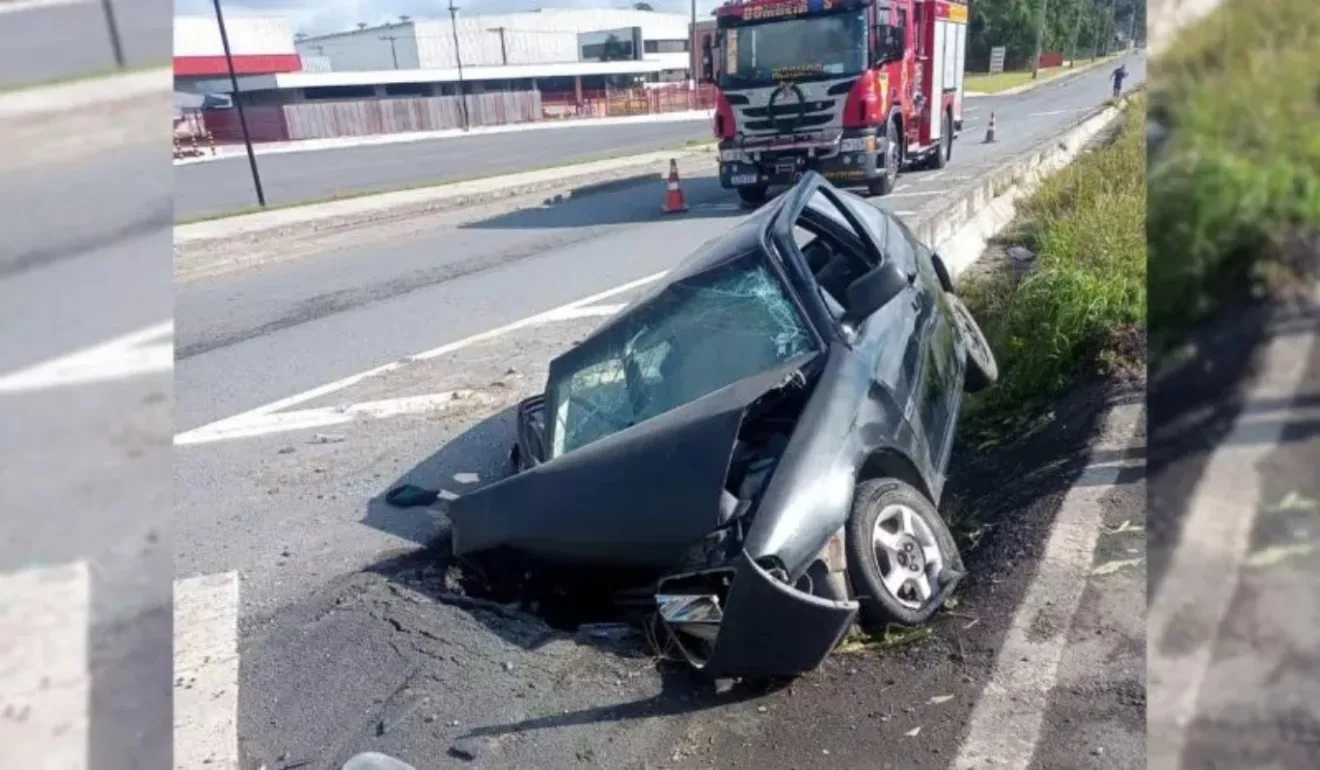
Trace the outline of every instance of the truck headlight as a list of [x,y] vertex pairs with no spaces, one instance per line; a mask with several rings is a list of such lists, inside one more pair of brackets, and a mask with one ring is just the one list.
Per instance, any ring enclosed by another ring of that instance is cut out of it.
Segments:
[[745,156],[741,150],[733,149],[728,149],[720,151],[720,157],[722,162],[744,162]]

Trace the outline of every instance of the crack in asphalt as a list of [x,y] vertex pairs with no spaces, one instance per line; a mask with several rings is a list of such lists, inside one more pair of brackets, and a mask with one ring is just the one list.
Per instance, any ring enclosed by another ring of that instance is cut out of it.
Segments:
[[7,278],[19,275],[37,267],[42,267],[80,257],[93,250],[115,245],[134,238],[173,228],[173,204],[172,200],[167,203],[156,202],[151,209],[151,213],[113,229],[30,251],[7,258],[0,265],[0,278]]

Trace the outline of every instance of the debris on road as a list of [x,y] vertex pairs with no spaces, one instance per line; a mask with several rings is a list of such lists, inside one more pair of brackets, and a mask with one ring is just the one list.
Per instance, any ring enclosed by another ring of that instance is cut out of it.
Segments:
[[[998,379],[996,361],[975,321],[955,294],[946,267],[901,221],[811,173],[784,195],[696,254],[590,336],[551,362],[545,392],[518,405],[511,476],[451,502],[452,553],[475,568],[489,587],[529,603],[647,608],[656,613],[682,659],[713,678],[794,676],[818,667],[860,616],[871,626],[919,626],[937,612],[963,576],[961,557],[938,507],[962,392],[986,389]],[[932,357],[918,373],[903,363],[915,355]]]
[[421,507],[428,506],[436,502],[440,496],[440,490],[427,489],[411,484],[404,484],[389,491],[386,496],[386,501],[389,505],[400,508]]
[[313,437],[310,443],[315,444],[328,444],[341,443],[346,441],[346,437],[339,434],[328,434],[316,433]]

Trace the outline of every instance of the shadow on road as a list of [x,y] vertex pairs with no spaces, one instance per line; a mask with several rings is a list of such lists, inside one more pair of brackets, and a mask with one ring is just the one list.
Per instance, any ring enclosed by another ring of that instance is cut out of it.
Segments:
[[735,217],[750,213],[741,207],[735,194],[720,187],[718,179],[712,176],[702,176],[686,180],[681,183],[688,208],[686,212],[667,214],[663,210],[667,194],[665,178],[652,172],[612,181],[581,186],[567,194],[548,197],[541,207],[520,210],[463,225],[463,229],[568,229],[610,225],[633,224],[670,218],[676,221],[686,219]]

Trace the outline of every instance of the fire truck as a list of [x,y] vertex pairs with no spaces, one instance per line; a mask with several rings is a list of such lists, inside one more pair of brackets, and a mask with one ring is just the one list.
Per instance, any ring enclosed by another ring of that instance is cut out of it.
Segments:
[[900,169],[919,167],[943,168],[952,158],[952,143],[962,123],[963,86],[969,14],[967,4],[947,0],[733,0],[715,10],[715,34],[702,39],[705,78],[717,86],[714,132],[719,141],[721,185],[735,190],[746,203],[757,205],[766,199],[769,188],[792,184],[808,169],[816,170],[840,186],[865,186],[873,196],[892,191]]

